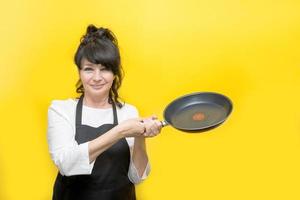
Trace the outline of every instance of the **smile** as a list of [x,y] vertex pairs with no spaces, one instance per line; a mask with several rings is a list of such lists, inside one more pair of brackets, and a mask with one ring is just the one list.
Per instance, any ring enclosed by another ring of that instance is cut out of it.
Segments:
[[91,85],[91,87],[95,89],[99,89],[103,87],[105,84],[101,84],[103,85]]

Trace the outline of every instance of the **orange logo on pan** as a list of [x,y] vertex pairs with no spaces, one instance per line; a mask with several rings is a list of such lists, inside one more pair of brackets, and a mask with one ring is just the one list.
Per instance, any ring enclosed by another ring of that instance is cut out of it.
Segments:
[[196,113],[192,116],[192,119],[195,121],[202,121],[205,117],[205,116],[202,112],[198,112]]

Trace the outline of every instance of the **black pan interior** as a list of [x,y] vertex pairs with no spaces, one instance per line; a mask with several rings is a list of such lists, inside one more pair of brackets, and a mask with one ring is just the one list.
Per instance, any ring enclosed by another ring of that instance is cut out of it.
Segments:
[[166,108],[164,112],[164,117],[167,122],[174,127],[180,130],[191,132],[197,132],[207,130],[215,127],[219,125],[227,119],[232,110],[232,103],[229,98],[221,94],[209,92],[202,92],[198,93],[195,93],[183,96],[175,100],[169,104]]

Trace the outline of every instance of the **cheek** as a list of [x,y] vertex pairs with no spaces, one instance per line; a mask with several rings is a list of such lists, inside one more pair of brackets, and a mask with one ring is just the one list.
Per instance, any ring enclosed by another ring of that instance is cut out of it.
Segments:
[[91,77],[85,74],[80,74],[80,77],[81,81],[83,84],[89,82],[90,78]]
[[115,78],[114,75],[111,79],[111,86],[113,83]]
[[113,74],[107,74],[106,78],[105,79],[112,84],[114,80],[114,78],[115,78]]

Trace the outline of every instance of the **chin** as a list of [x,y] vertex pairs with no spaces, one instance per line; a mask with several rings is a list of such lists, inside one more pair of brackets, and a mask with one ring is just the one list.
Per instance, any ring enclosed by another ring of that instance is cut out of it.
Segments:
[[89,94],[92,96],[104,96],[109,94],[109,91],[105,90],[93,90],[89,91]]

